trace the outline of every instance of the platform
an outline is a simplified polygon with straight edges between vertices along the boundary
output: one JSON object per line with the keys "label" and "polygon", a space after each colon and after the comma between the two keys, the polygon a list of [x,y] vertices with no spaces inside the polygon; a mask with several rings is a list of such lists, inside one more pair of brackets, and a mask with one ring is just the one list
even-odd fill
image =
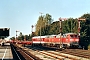
{"label": "platform", "polygon": [[5,46],[1,46],[0,47],[0,60],[13,60],[13,56],[12,53],[11,48],[8,43],[8,47],[7,45],[6,47],[7,44],[5,44]]}

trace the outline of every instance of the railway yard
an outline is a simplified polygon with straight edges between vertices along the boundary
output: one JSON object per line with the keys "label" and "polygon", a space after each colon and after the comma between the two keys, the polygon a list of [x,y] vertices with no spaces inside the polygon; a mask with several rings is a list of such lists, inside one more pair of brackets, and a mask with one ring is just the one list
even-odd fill
{"label": "railway yard", "polygon": [[[0,60],[90,60],[90,7],[89,9],[90,4],[89,3],[90,1],[74,0],[76,1],[65,1],[61,0],[53,1],[54,0],[48,1],[42,1],[24,0],[26,1],[19,0],[21,1],[17,0],[13,1],[14,0],[6,1],[2,1],[4,0],[0,1],[1,5],[0,6],[0,26]],[[83,16],[82,14],[83,12]],[[74,3],[76,4],[73,4]]]}
{"label": "railway yard", "polygon": [[[11,44],[7,46],[8,45],[2,46],[0,48],[0,53],[1,55],[0,54],[0,59],[5,60],[90,60],[90,50],[75,49],[65,49],[61,51],[59,49],[51,48],[40,46],[35,46],[27,45],[23,46],[22,44],[15,44],[11,43]],[[1,53],[2,52],[3,50],[3,53]]]}

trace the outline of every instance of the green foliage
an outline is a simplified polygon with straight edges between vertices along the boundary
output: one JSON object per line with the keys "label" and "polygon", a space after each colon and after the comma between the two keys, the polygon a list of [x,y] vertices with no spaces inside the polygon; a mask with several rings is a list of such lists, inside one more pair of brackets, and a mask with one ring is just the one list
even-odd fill
{"label": "green foliage", "polygon": [[[65,34],[63,33],[68,33],[73,32],[74,33],[78,33],[78,20],[77,19],[69,18],[68,20],[64,21],[63,20],[61,24],[62,26],[62,33]],[[49,25],[45,25],[44,27],[41,27],[41,35],[45,35],[58,34],[60,33],[60,22],[58,21],[54,22],[53,23]],[[40,35],[40,26],[38,29],[38,34],[36,35]],[[44,23],[43,22],[43,24],[44,24]]]}
{"label": "green foliage", "polygon": [[45,28],[51,24],[53,20],[51,16],[52,15],[46,14],[45,16],[41,16],[43,15],[39,16],[36,26],[36,30],[35,33],[36,35],[40,35],[40,29],[41,31],[41,35],[42,35],[46,34],[45,30],[47,30]]}
{"label": "green foliage", "polygon": [[9,39],[14,40],[15,40],[15,37],[12,37]]}
{"label": "green foliage", "polygon": [[85,46],[85,49],[88,49],[88,45],[90,44],[90,33],[89,35],[90,29],[90,14],[83,14],[85,15],[81,16],[81,18],[85,18],[86,20],[87,21],[82,21],[81,24],[81,30],[80,43],[81,46]]}
{"label": "green foliage", "polygon": [[46,14],[44,19],[46,22],[45,21],[46,25],[50,25],[53,21],[52,16],[48,14]]}
{"label": "green foliage", "polygon": [[60,26],[58,21],[54,22],[50,25],[48,33],[49,35],[54,34],[59,34],[59,28],[60,30],[59,26]]}
{"label": "green foliage", "polygon": [[78,31],[78,26],[77,19],[70,18],[67,20],[62,22],[62,33],[71,33],[69,32],[77,33],[78,32],[77,29]]}
{"label": "green foliage", "polygon": [[38,20],[36,25],[36,29],[35,34],[38,35],[38,30],[39,32],[40,28],[44,27],[44,21],[45,23],[44,18],[44,16],[40,16]]}
{"label": "green foliage", "polygon": [[16,38],[19,40],[24,40],[24,35],[20,32],[19,36]]}
{"label": "green foliage", "polygon": [[29,40],[29,38],[27,34],[26,36],[25,34],[24,39]]}
{"label": "green foliage", "polygon": [[[68,33],[73,32],[74,33],[78,33],[78,20],[77,19],[69,18],[68,20],[64,21],[62,21],[61,25],[62,23],[62,33],[65,34],[63,33]],[[60,33],[60,23],[61,22],[58,21],[54,22],[51,24],[41,28],[41,35],[45,35],[58,34]],[[40,35],[40,30],[39,28],[38,35]]]}

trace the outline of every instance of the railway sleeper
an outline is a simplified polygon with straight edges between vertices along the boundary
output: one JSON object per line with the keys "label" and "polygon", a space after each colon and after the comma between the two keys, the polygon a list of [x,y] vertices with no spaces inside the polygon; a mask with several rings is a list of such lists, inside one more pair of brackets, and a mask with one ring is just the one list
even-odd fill
{"label": "railway sleeper", "polygon": [[33,58],[35,59],[33,60],[43,60],[41,59],[38,57],[37,57],[29,52],[29,51],[22,49],[22,51],[23,51],[27,54]]}

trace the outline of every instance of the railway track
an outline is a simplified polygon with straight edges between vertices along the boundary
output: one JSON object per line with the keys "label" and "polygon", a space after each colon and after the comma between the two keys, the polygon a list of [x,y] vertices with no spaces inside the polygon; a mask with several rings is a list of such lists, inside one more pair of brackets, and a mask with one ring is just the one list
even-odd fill
{"label": "railway track", "polygon": [[11,48],[13,56],[13,60],[23,60],[21,59],[25,60],[23,56],[15,49],[17,48],[12,45],[14,44],[11,44]]}
{"label": "railway track", "polygon": [[[28,52],[27,50],[25,50],[25,48],[21,48],[21,47],[19,47],[18,45],[15,44],[13,44],[13,49],[14,49],[15,53],[17,55],[17,60],[42,60],[41,59]],[[22,55],[22,57],[20,55]],[[19,53],[18,53],[19,52]],[[23,57],[23,58],[22,58]]]}
{"label": "railway track", "polygon": [[90,59],[90,51],[86,50],[74,49],[65,49],[67,50],[60,51],[60,52],[72,55],[85,58]]}
{"label": "railway track", "polygon": [[[22,47],[20,46],[19,48],[19,46],[15,44],[14,46],[15,46],[17,51],[23,56],[25,60],[89,60],[89,58],[83,57],[85,55],[80,56],[80,54],[76,54],[75,56],[75,54],[76,49],[75,51],[73,49],[69,49],[69,52],[68,49],[62,51],[58,51],[53,49],[49,49],[44,47],[34,47],[30,46]],[[82,52],[82,50],[78,50],[78,52],[76,52],[77,53]],[[85,50],[82,54],[86,53],[87,52],[88,54],[87,50],[85,53]]]}
{"label": "railway track", "polygon": [[[45,54],[54,58],[56,58],[60,60],[62,60],[62,59],[70,59],[70,60],[89,60],[90,59],[90,55],[89,54],[85,54],[87,52],[87,53],[90,53],[88,51],[85,51],[85,50],[79,50],[79,49],[75,49],[76,51],[78,51],[78,52],[75,52],[74,49],[67,49],[67,50],[63,50],[63,51],[49,51],[47,50],[47,51],[44,51],[43,49],[40,48],[34,47],[33,48],[29,47],[31,49],[39,52],[39,53],[41,53],[41,54]],[[81,53],[83,51],[83,53]],[[61,56],[61,58],[59,58]],[[58,56],[58,57],[55,57]],[[83,53],[85,53],[83,54]],[[40,51],[41,50],[41,51]],[[70,51],[70,52],[69,51]],[[72,52],[73,51],[73,52]],[[79,53],[80,53],[80,54]]]}
{"label": "railway track", "polygon": [[[60,56],[55,54],[50,53],[46,51],[41,50],[38,48],[34,47],[33,49],[29,49],[29,51],[33,52],[34,51],[36,53],[40,55],[42,55],[49,60],[64,60],[62,59],[69,60],[73,60],[75,59],[68,58],[64,56]],[[42,58],[43,60],[44,60],[44,58]],[[35,53],[31,53],[33,54]],[[40,57],[39,55],[38,57]],[[46,60],[47,59],[45,59],[45,60]]]}

